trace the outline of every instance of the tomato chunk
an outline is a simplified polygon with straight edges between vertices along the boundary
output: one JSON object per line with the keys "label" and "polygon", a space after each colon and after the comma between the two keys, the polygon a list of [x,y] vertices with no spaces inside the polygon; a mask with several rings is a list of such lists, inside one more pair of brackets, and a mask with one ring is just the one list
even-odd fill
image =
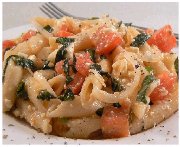
{"label": "tomato chunk", "polygon": [[115,48],[119,45],[122,45],[124,42],[122,37],[116,33],[112,31],[108,30],[109,29],[104,26],[102,27],[100,27],[97,31],[92,37],[92,41],[96,47],[96,53],[100,55],[104,54],[108,54],[109,53]]}
{"label": "tomato chunk", "polygon": [[13,41],[11,40],[4,40],[3,43],[3,49],[11,48],[17,44]]}
{"label": "tomato chunk", "polygon": [[154,89],[154,90],[150,95],[150,100],[153,102],[157,101],[162,100],[168,95],[168,93],[172,92],[174,85],[174,84],[176,80],[176,76],[171,76],[166,72],[163,73],[158,75],[157,78],[160,79],[160,85]]}
{"label": "tomato chunk", "polygon": [[123,107],[117,108],[113,106],[106,106],[108,107],[104,107],[103,114],[101,118],[101,127],[104,138],[114,138],[125,137],[129,136],[129,127],[128,114],[124,112]]}
{"label": "tomato chunk", "polygon": [[59,74],[64,74],[63,66],[64,62],[62,59],[61,61],[57,62],[55,66],[55,71]]}
{"label": "tomato chunk", "polygon": [[25,41],[26,41],[31,38],[31,37],[36,35],[36,31],[32,30],[29,30],[28,32],[22,35],[22,40]]}
{"label": "tomato chunk", "polygon": [[65,31],[61,31],[61,29],[58,33],[57,31],[56,37],[66,37],[73,36],[75,34]]}
{"label": "tomato chunk", "polygon": [[156,31],[147,41],[148,44],[151,45],[155,45],[163,52],[170,52],[172,48],[176,47],[176,38],[173,33],[172,30],[171,26],[169,25],[167,25],[162,28]]}
{"label": "tomato chunk", "polygon": [[68,85],[68,86],[72,91],[74,94],[79,94],[79,93],[81,90],[83,83],[85,79],[85,77],[78,72],[77,72],[74,77],[73,80],[74,81],[71,81]]}
{"label": "tomato chunk", "polygon": [[87,52],[83,54],[81,54],[78,56],[76,58],[77,62],[76,60],[76,70],[81,74],[84,76],[87,76],[89,72],[90,65],[93,63],[90,57],[90,54]]}

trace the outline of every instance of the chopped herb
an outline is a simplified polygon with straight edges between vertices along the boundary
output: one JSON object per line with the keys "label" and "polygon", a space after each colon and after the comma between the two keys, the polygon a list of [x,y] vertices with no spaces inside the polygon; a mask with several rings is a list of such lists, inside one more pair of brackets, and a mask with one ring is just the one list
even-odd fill
{"label": "chopped herb", "polygon": [[132,23],[124,23],[124,24],[126,27],[131,26],[132,26]]}
{"label": "chopped herb", "polygon": [[108,58],[104,55],[101,55],[100,58],[101,60],[106,59]]}
{"label": "chopped herb", "polygon": [[23,81],[21,81],[18,85],[16,92],[16,96],[19,98],[21,98],[25,100],[28,100],[28,98],[29,100],[28,95],[25,89],[25,82]]}
{"label": "chopped herb", "polygon": [[179,62],[178,57],[177,57],[174,63],[175,69],[178,76],[179,70]]}
{"label": "chopped herb", "polygon": [[50,33],[53,32],[53,28],[49,25],[47,25],[43,28]]}
{"label": "chopped herb", "polygon": [[92,17],[87,20],[95,20],[100,18],[98,17]]}
{"label": "chopped herb", "polygon": [[48,100],[49,102],[50,99],[54,99],[56,97],[54,96],[49,92],[46,90],[41,90],[38,95],[37,98],[38,99],[44,100]]}
{"label": "chopped herb", "polygon": [[62,46],[57,52],[55,60],[55,64],[60,61],[65,59],[65,57],[67,53],[66,46]]}
{"label": "chopped herb", "polygon": [[77,72],[76,67],[76,57],[77,56],[73,55],[73,62],[72,69],[75,74]]}
{"label": "chopped herb", "polygon": [[145,68],[149,73],[153,72],[153,68],[150,66],[146,66]]}
{"label": "chopped herb", "polygon": [[67,88],[64,92],[64,94],[59,96],[58,98],[63,101],[73,100],[74,99],[74,95],[71,89],[69,88]]}
{"label": "chopped herb", "polygon": [[93,49],[87,49],[87,52],[89,52],[91,60],[94,62],[96,62],[95,54],[95,50]]}
{"label": "chopped herb", "polygon": [[144,79],[142,83],[142,88],[138,91],[137,100],[138,101],[142,102],[146,104],[147,104],[146,96],[146,92],[150,85],[155,79],[156,78],[152,75],[147,75]]}
{"label": "chopped herb", "polygon": [[142,33],[138,35],[134,38],[134,40],[131,44],[130,46],[137,47],[144,45],[144,44],[150,37],[150,36],[144,33]]}
{"label": "chopped herb", "polygon": [[111,82],[112,90],[115,92],[119,92],[123,90],[124,89],[122,85],[121,85],[119,81],[113,78],[112,77]]}
{"label": "chopped herb", "polygon": [[66,75],[66,84],[69,84],[72,80],[73,82],[73,78],[68,75],[67,77]]}
{"label": "chopped herb", "polygon": [[102,116],[104,108],[100,108],[96,110],[96,114],[99,116]]}
{"label": "chopped herb", "polygon": [[5,74],[9,61],[12,59],[14,61],[17,66],[21,66],[23,68],[29,69],[28,68],[34,71],[36,68],[34,62],[32,60],[24,58],[24,57],[17,55],[13,55],[9,56],[6,60],[6,61],[3,72],[3,80],[4,82]]}
{"label": "chopped herb", "polygon": [[69,75],[69,63],[67,57],[64,61],[63,68],[65,74],[68,75]]}
{"label": "chopped herb", "polygon": [[56,39],[56,43],[59,43],[63,45],[66,45],[71,43],[74,42],[75,39],[73,38],[60,37]]}
{"label": "chopped herb", "polygon": [[50,61],[46,60],[45,59],[44,64],[42,68],[43,70],[48,69],[53,69],[55,67],[50,67],[49,65]]}
{"label": "chopped herb", "polygon": [[90,68],[91,69],[93,69],[99,72],[101,72],[102,69],[101,66],[95,63],[91,65]]}
{"label": "chopped herb", "polygon": [[118,103],[113,103],[113,106],[119,108],[122,106]]}
{"label": "chopped herb", "polygon": [[66,124],[69,120],[69,118],[65,117],[61,117],[63,118],[59,118],[59,120],[61,123]]}

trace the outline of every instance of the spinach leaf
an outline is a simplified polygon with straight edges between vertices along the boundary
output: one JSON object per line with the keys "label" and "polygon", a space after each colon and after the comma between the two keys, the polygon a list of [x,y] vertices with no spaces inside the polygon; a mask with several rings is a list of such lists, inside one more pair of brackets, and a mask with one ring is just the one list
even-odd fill
{"label": "spinach leaf", "polygon": [[88,49],[85,51],[89,52],[91,60],[94,62],[96,62],[95,54],[95,50],[93,49]]}
{"label": "spinach leaf", "polygon": [[9,61],[12,59],[17,66],[21,66],[23,68],[28,69],[28,68],[32,70],[33,72],[36,68],[34,62],[31,60],[18,55],[13,55],[9,56],[6,60],[5,65],[3,71],[3,81],[4,83],[5,74]]}
{"label": "spinach leaf", "polygon": [[29,100],[28,95],[25,89],[25,82],[23,81],[21,81],[18,85],[16,92],[16,94],[17,98],[21,98],[25,100],[28,100],[28,98]]}
{"label": "spinach leaf", "polygon": [[178,76],[179,73],[179,62],[178,57],[177,57],[174,63],[175,69]]}
{"label": "spinach leaf", "polygon": [[143,103],[147,104],[146,96],[146,92],[150,85],[154,80],[156,80],[154,76],[152,75],[147,75],[144,79],[142,83],[142,87],[141,88],[138,92],[137,99],[137,101],[143,102]]}
{"label": "spinach leaf", "polygon": [[75,98],[73,93],[71,89],[69,88],[67,88],[64,92],[64,94],[59,96],[58,98],[63,101],[73,100]]}
{"label": "spinach leaf", "polygon": [[75,74],[77,72],[76,67],[76,57],[77,56],[73,55],[73,62],[72,69]]}
{"label": "spinach leaf", "polygon": [[122,92],[120,91],[124,90],[124,88],[120,83],[119,81],[114,78],[111,78],[111,82],[112,90],[115,92]]}
{"label": "spinach leaf", "polygon": [[102,116],[104,108],[100,108],[96,110],[96,114],[99,116]]}
{"label": "spinach leaf", "polygon": [[142,46],[150,37],[150,36],[144,33],[142,33],[138,35],[134,38],[134,40],[131,44],[130,46],[137,47]]}
{"label": "spinach leaf", "polygon": [[71,43],[74,42],[75,39],[73,38],[60,37],[56,39],[56,43],[59,43],[63,45],[66,45]]}
{"label": "spinach leaf", "polygon": [[66,46],[62,46],[57,52],[55,59],[55,64],[60,61],[65,59],[65,57],[67,53]]}
{"label": "spinach leaf", "polygon": [[44,100],[48,100],[49,102],[50,99],[54,99],[56,97],[50,93],[46,90],[41,90],[38,95],[37,98],[38,99]]}
{"label": "spinach leaf", "polygon": [[50,33],[53,32],[53,28],[49,25],[47,25],[42,29],[44,29]]}

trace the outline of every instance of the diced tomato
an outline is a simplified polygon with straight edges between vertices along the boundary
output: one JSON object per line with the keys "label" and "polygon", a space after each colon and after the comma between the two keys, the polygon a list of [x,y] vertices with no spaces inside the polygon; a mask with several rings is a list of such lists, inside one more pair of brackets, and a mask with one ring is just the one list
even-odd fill
{"label": "diced tomato", "polygon": [[2,53],[4,57],[4,55],[6,50],[10,48],[11,48],[17,44],[13,41],[11,40],[4,40],[3,43],[3,48]]}
{"label": "diced tomato", "polygon": [[74,94],[79,94],[79,93],[81,90],[83,83],[85,79],[85,77],[78,72],[77,72],[74,77],[73,80],[74,81],[71,81],[68,85],[68,86],[72,91]]}
{"label": "diced tomato", "polygon": [[61,31],[61,29],[58,33],[57,31],[56,37],[64,37],[73,36],[75,34],[65,31]]}
{"label": "diced tomato", "polygon": [[61,61],[57,62],[55,66],[55,71],[59,74],[64,74],[63,66],[64,62],[62,59]]}
{"label": "diced tomato", "polygon": [[96,53],[100,55],[104,54],[108,54],[109,53],[119,45],[122,45],[124,42],[122,37],[116,33],[112,31],[108,30],[109,29],[104,26],[102,27],[100,27],[97,31],[92,37],[92,41],[96,47]]}
{"label": "diced tomato", "polygon": [[78,72],[84,76],[87,76],[89,72],[90,65],[93,63],[90,57],[90,54],[87,52],[83,54],[81,54],[78,56],[76,58],[77,62],[76,60],[76,68]]}
{"label": "diced tomato", "polygon": [[173,89],[175,81],[176,81],[176,76],[171,76],[166,72],[163,73],[158,75],[157,78],[160,79],[160,85],[154,89],[154,90],[150,95],[150,100],[153,102],[160,100],[162,100],[169,94],[167,93],[171,93]]}
{"label": "diced tomato", "polygon": [[145,30],[145,33],[149,35],[153,35],[154,31],[153,29],[149,28]]}
{"label": "diced tomato", "polygon": [[172,48],[176,47],[176,38],[173,33],[172,30],[171,26],[169,25],[167,25],[162,28],[156,31],[147,41],[149,45],[155,45],[163,52],[170,52]]}
{"label": "diced tomato", "polygon": [[28,32],[22,35],[22,40],[25,41],[29,39],[33,36],[35,36],[37,32],[33,30],[29,30]]}
{"label": "diced tomato", "polygon": [[11,48],[17,44],[13,41],[11,40],[4,40],[3,43],[3,49]]}
{"label": "diced tomato", "polygon": [[114,138],[125,137],[129,136],[129,127],[128,114],[124,112],[123,107],[117,108],[113,106],[106,106],[108,107],[104,107],[103,114],[101,118],[101,127],[104,138]]}

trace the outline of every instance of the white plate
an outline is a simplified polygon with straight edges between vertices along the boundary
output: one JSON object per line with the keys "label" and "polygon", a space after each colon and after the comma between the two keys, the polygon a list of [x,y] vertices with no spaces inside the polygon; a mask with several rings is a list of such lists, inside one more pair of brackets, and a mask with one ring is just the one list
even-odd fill
{"label": "white plate", "polygon": [[[39,133],[29,125],[28,124],[16,119],[13,117],[6,114],[3,114],[3,144],[178,144],[178,140],[179,136],[178,131],[178,112],[175,113],[175,114],[168,119],[161,123],[156,127],[135,135],[133,135],[129,137],[117,139],[99,140],[92,140],[70,139],[49,135],[44,135],[43,133]],[[11,29],[8,30],[3,32],[3,40],[8,39],[14,38],[20,35],[21,35],[21,33],[26,31],[33,26],[27,25]]]}

